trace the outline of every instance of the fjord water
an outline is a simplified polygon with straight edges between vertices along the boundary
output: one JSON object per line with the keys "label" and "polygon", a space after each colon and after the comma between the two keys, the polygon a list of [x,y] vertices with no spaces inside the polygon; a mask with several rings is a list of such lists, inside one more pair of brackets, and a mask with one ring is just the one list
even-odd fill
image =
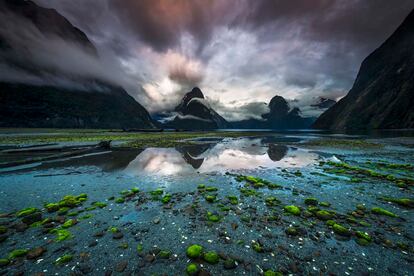
{"label": "fjord water", "polygon": [[[107,271],[149,274],[183,274],[190,259],[186,255],[186,248],[193,244],[201,244],[206,251],[216,251],[222,258],[217,265],[198,260],[204,270],[214,275],[256,275],[268,270],[297,274],[384,274],[409,275],[413,270],[414,217],[410,208],[380,198],[413,198],[412,186],[397,186],[395,179],[367,175],[348,168],[336,168],[335,164],[349,164],[355,167],[372,170],[401,179],[413,179],[414,140],[411,135],[402,132],[370,135],[342,135],[319,132],[274,133],[270,132],[263,137],[197,139],[174,148],[114,149],[92,154],[0,170],[0,213],[10,213],[29,207],[42,208],[45,203],[57,202],[67,195],[88,194],[88,200],[72,210],[77,212],[73,217],[78,223],[67,229],[73,237],[60,242],[41,225],[34,225],[19,233],[13,225],[20,221],[12,216],[2,215],[1,222],[8,227],[7,239],[0,243],[1,259],[15,249],[47,248],[42,258],[35,262],[22,259],[8,269],[7,273],[22,271],[32,274],[37,272],[67,274],[72,272],[102,275]],[[362,141],[356,146],[312,144],[312,141],[323,138]],[[319,210],[329,211],[329,221],[345,227],[348,233],[336,232],[328,222],[315,214]],[[372,207],[381,207],[399,216],[393,217],[371,213]],[[72,255],[75,261],[59,266],[54,261],[64,254]],[[302,213],[295,215],[286,210],[285,206],[297,206]],[[90,208],[94,202],[106,203],[103,208]],[[304,202],[310,198],[318,200],[315,207]],[[369,235],[362,241],[357,235],[358,231]],[[42,217],[57,217],[56,213],[46,213]],[[382,164],[405,164],[403,168]],[[254,176],[254,182],[246,180],[245,176]],[[130,193],[135,186],[140,192]],[[163,201],[166,195],[171,199]]]}

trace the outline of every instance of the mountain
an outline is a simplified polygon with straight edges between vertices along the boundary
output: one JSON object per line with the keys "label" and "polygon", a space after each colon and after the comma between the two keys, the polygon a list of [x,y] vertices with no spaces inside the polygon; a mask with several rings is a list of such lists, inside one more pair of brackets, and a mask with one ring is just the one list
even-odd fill
{"label": "mountain", "polygon": [[175,118],[171,121],[166,123],[166,127],[170,128],[183,129],[220,129],[227,128],[228,124],[226,120],[215,111],[208,103],[204,97],[203,93],[198,87],[194,87],[191,91],[185,94],[182,100],[175,110],[178,113]]}
{"label": "mountain", "polygon": [[391,36],[378,48],[367,57],[362,63],[354,84],[348,94],[320,116],[312,127],[323,129],[385,129],[414,128],[414,30],[414,9]]}
{"label": "mountain", "polygon": [[263,114],[262,115],[263,120],[251,119],[236,122],[232,122],[232,127],[239,129],[294,129],[309,128],[313,121],[313,118],[305,118],[301,116],[301,112],[299,108],[295,107],[291,108],[288,102],[281,96],[275,95],[269,103],[269,113]]}
{"label": "mountain", "polygon": [[[41,54],[47,50],[50,42],[59,39],[70,45],[74,45],[84,53],[98,59],[98,53],[94,45],[82,31],[75,27],[64,17],[54,10],[41,7],[31,1],[17,0],[0,0],[0,69],[7,68],[0,76],[0,127],[41,127],[64,128],[154,128],[154,124],[148,112],[126,92],[123,88],[92,77],[76,77],[60,68],[40,63],[38,57],[33,56],[34,47]],[[11,71],[19,73],[18,77],[6,78],[6,73]],[[57,54],[46,58],[57,60],[62,58]],[[53,83],[49,80],[60,80]],[[36,45],[31,44],[32,40]]]}
{"label": "mountain", "polygon": [[336,104],[336,101],[334,100],[322,97],[318,97],[317,100],[317,102],[311,105],[311,107],[315,107],[319,109],[325,109],[329,108],[335,104]]}

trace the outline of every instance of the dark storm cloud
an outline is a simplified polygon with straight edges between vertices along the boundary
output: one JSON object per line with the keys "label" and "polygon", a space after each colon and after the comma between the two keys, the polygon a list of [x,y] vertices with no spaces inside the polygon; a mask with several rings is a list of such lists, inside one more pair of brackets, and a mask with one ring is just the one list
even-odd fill
{"label": "dark storm cloud", "polygon": [[[211,88],[204,93],[220,100],[218,107],[228,114],[236,111],[230,101],[235,98],[242,98],[246,105],[249,98],[251,102],[268,101],[277,93],[292,99],[302,98],[305,103],[318,96],[337,98],[344,95],[351,87],[362,60],[391,34],[414,7],[414,0],[352,0],[346,1],[332,0],[133,0],[34,0],[39,5],[56,9],[87,34],[97,47],[101,56],[116,60],[123,66],[118,74],[128,76],[128,87],[139,87],[128,91],[141,101],[140,95],[144,90],[152,101],[144,102],[150,110],[155,103],[155,110],[174,106],[170,99],[194,85]],[[254,110],[248,107],[242,107],[247,114]],[[142,91],[141,86],[148,87]]]}

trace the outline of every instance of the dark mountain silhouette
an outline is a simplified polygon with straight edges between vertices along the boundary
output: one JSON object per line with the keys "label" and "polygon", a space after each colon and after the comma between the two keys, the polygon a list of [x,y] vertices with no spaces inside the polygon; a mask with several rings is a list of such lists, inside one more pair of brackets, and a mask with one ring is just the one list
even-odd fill
{"label": "dark mountain silhouette", "polygon": [[[79,84],[79,88],[74,88],[69,85],[63,87],[59,85],[45,85],[44,82],[33,84],[25,83],[25,80],[3,80],[0,84],[0,127],[46,127],[69,128],[153,128],[154,125],[147,111],[127,93],[124,89],[105,82],[89,78],[76,79],[51,67],[39,67],[25,49],[33,45],[22,45],[13,40],[22,34],[16,33],[11,33],[5,28],[0,28],[0,64],[40,79],[44,76],[75,81]],[[40,7],[31,1],[15,0],[0,0],[0,11],[3,16],[8,16],[20,22],[28,22],[32,28],[24,28],[20,26],[16,29],[26,35],[31,32],[40,32],[45,38],[58,37],[77,46],[86,53],[97,58],[97,52],[95,47],[84,33],[75,27],[64,17],[54,10]]]}
{"label": "dark mountain silhouette", "polygon": [[322,97],[319,97],[316,103],[315,103],[310,106],[315,107],[321,109],[325,109],[329,108],[335,104],[336,104],[336,101],[334,100]]}
{"label": "dark mountain silhouette", "polygon": [[178,114],[172,121],[166,123],[166,127],[180,129],[220,129],[227,128],[228,124],[226,120],[221,116],[212,108],[210,106],[206,100],[201,90],[197,86],[189,92],[185,94],[182,100],[175,110]]}
{"label": "dark mountain silhouette", "polygon": [[391,36],[377,49],[368,56],[362,63],[358,75],[352,88],[346,96],[320,116],[314,124],[314,128],[327,129],[383,129],[414,128],[414,9]]}
{"label": "dark mountain silhouette", "polygon": [[309,128],[313,121],[313,118],[304,118],[301,116],[301,112],[299,108],[295,107],[291,109],[290,105],[283,97],[276,95],[271,100],[269,104],[269,113],[263,114],[262,115],[263,120],[251,119],[234,122],[232,122],[232,127],[239,129],[292,129]]}

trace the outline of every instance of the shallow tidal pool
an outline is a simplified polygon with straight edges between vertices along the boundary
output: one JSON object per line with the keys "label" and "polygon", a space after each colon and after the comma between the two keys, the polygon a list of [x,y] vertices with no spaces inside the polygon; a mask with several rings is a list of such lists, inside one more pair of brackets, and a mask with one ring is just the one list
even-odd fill
{"label": "shallow tidal pool", "polygon": [[94,153],[0,169],[0,275],[211,275],[413,275],[414,267],[414,145],[414,138],[323,135],[316,133],[269,134],[258,137],[196,139],[175,148],[150,147],[143,149],[116,147]]}

